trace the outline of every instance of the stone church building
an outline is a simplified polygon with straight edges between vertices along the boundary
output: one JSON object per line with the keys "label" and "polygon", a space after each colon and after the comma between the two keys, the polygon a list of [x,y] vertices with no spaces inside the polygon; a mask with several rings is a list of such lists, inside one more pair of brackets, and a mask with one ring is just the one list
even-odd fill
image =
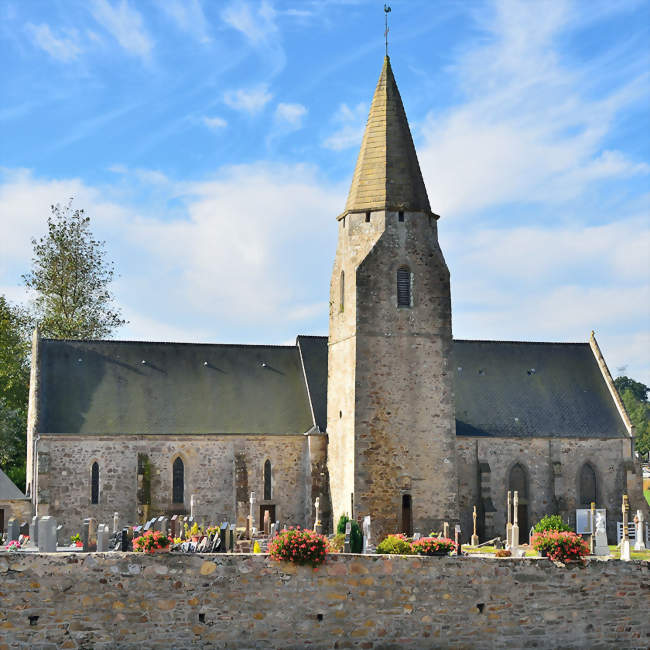
{"label": "stone church building", "polygon": [[198,518],[246,522],[250,492],[256,492],[255,516],[260,527],[266,509],[281,523],[309,526],[314,524],[314,500],[320,498],[323,525],[327,532],[342,513],[372,517],[375,537],[396,531],[428,533],[442,528],[442,522],[460,523],[467,539],[476,504],[481,539],[505,532],[507,490],[519,490],[519,526],[524,532],[545,514],[558,513],[575,524],[575,510],[593,501],[607,510],[608,534],[613,540],[623,492],[628,492],[632,509],[644,507],[640,467],[634,455],[634,432],[593,334],[583,343],[536,343],[453,339],[449,272],[438,242],[438,216],[431,209],[402,102],[387,56],[374,95],[345,210],[338,216],[338,244],[330,288],[329,337],[299,336],[292,346],[189,344],[102,340],[48,340],[34,334],[28,432],[28,490],[35,513],[54,515],[70,531],[77,531],[84,516],[107,522],[117,510],[122,520],[133,523],[155,514],[188,513],[192,494]]}

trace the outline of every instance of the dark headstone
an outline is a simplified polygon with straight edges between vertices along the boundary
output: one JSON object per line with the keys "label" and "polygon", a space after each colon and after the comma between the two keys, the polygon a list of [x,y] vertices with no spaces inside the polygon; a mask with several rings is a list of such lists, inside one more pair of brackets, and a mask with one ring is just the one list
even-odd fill
{"label": "dark headstone", "polygon": [[20,533],[20,527],[17,520],[14,518],[10,518],[7,524],[7,540],[6,538],[7,543],[11,541],[15,541],[19,539]]}
{"label": "dark headstone", "polygon": [[234,552],[235,544],[236,530],[236,526],[234,523],[230,525],[229,530],[229,538],[228,551],[230,552]]}
{"label": "dark headstone", "polygon": [[228,522],[222,522],[219,533],[220,537],[220,546],[219,548],[220,552],[227,552],[227,547],[226,538],[228,527]]}
{"label": "dark headstone", "polygon": [[29,523],[27,522],[22,522],[19,529],[20,535],[24,536],[28,536],[29,534]]}
{"label": "dark headstone", "polygon": [[178,524],[178,515],[176,514],[171,517],[170,524],[170,529],[172,538],[176,538],[179,537],[177,528]]}
{"label": "dark headstone", "polygon": [[129,541],[128,528],[123,528],[121,532],[121,546],[120,550],[123,552],[128,552],[129,548]]}

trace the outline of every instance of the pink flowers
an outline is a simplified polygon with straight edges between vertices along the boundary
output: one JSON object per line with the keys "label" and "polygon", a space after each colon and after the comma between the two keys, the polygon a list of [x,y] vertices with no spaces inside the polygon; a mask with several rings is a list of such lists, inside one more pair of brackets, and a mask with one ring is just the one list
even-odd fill
{"label": "pink flowers", "polygon": [[447,554],[451,551],[456,550],[456,544],[452,539],[441,537],[425,537],[411,543],[411,545],[414,552],[421,555],[438,555]]}
{"label": "pink flowers", "polygon": [[133,547],[134,551],[139,552],[153,553],[157,550],[161,550],[167,548],[170,544],[171,540],[165,535],[158,531],[150,531],[133,540]]}
{"label": "pink flowers", "polygon": [[279,561],[288,561],[300,564],[310,564],[315,567],[324,561],[327,551],[327,538],[308,529],[292,528],[279,533],[269,544],[269,553],[272,559]]}
{"label": "pink flowers", "polygon": [[565,562],[571,560],[578,560],[583,561],[583,558],[589,554],[589,548],[587,543],[580,536],[573,532],[560,532],[552,530],[548,530],[540,533],[535,533],[531,539],[532,547],[539,552],[546,552],[548,556],[555,561]]}

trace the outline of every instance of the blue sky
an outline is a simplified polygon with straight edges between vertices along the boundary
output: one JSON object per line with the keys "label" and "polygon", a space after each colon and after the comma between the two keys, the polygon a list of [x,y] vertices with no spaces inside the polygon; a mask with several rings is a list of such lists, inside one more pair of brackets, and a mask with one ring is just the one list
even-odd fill
{"label": "blue sky", "polygon": [[[336,242],[335,216],[342,210],[383,55],[383,2],[343,0],[245,1],[155,0],[5,1],[0,8],[0,35],[3,57],[0,94],[0,292],[17,301],[28,300],[19,278],[30,267],[30,237],[43,234],[50,204],[76,197],[74,205],[85,208],[121,274],[113,288],[129,324],[117,333],[120,338],[228,342],[286,343],[298,333],[326,334],[329,282]],[[400,0],[391,3],[390,55],[414,137],[433,210],[440,214],[440,239],[451,273],[455,337],[585,342],[593,328],[611,368],[650,383],[650,3],[646,1],[448,2]]]}

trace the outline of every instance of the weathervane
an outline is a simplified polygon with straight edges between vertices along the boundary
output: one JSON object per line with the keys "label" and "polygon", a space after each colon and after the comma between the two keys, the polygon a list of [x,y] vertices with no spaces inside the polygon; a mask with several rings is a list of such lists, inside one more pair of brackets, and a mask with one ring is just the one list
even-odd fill
{"label": "weathervane", "polygon": [[391,11],[391,7],[389,5],[385,4],[384,3],[385,21],[385,41],[386,55],[388,58],[388,35],[389,31],[388,22],[388,15]]}

